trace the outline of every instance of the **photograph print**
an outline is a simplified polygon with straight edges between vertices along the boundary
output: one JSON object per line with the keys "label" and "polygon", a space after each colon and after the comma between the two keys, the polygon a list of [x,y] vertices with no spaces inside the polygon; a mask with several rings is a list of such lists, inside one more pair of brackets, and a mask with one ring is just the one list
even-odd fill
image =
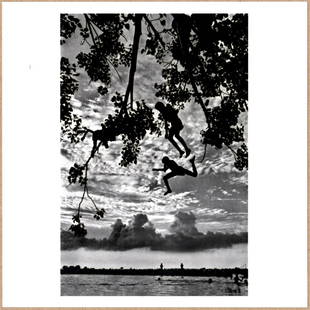
{"label": "photograph print", "polygon": [[60,39],[61,57],[60,61],[61,181],[61,280],[61,296],[216,296],[248,296],[248,150],[247,146],[248,84],[248,14],[123,14],[60,14]]}

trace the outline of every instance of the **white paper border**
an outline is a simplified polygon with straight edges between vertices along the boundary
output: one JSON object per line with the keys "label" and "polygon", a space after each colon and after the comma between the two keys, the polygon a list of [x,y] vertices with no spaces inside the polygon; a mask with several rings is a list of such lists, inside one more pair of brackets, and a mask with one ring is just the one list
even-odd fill
{"label": "white paper border", "polygon": [[[307,181],[306,169],[307,157],[307,79],[306,2],[252,2],[224,2],[136,3],[132,2],[116,3],[3,3],[3,224],[3,306],[30,306],[145,307],[296,307],[305,307],[307,303],[307,211],[306,207]],[[60,297],[59,277],[60,257],[59,228],[60,214],[59,179],[59,88],[58,77],[60,50],[59,43],[59,16],[61,12],[81,13],[160,12],[196,12],[249,13],[249,165],[249,296],[245,297]]]}

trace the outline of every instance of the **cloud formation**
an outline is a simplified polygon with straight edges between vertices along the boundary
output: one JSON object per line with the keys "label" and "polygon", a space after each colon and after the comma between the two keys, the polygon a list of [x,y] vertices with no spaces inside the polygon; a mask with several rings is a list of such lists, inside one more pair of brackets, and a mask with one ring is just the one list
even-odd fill
{"label": "cloud formation", "polygon": [[121,219],[117,219],[112,226],[112,230],[108,238],[99,239],[80,238],[74,237],[72,233],[65,231],[61,231],[61,246],[62,250],[71,250],[83,247],[95,250],[99,249],[112,250],[127,250],[135,248],[149,247],[152,250],[179,251],[194,251],[215,248],[226,248],[238,243],[247,243],[247,232],[236,234],[229,234],[209,232],[205,233],[199,232],[196,226],[196,216],[191,212],[178,212],[175,216],[175,220],[170,227],[171,234],[164,236],[156,231],[155,227],[148,219],[147,215],[142,213],[136,214],[133,218],[127,225],[123,223]]}
{"label": "cloud formation", "polygon": [[175,220],[173,224],[171,226],[169,230],[175,234],[181,234],[187,236],[194,236],[202,234],[200,233],[199,233],[195,225],[196,219],[195,215],[191,212],[188,213],[179,211],[175,216]]}

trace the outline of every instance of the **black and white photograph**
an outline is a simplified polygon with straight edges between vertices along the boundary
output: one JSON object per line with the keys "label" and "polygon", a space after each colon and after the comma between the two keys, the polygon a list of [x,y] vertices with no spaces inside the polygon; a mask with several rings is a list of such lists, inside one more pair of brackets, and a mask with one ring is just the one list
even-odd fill
{"label": "black and white photograph", "polygon": [[9,2],[2,3],[2,129],[2,192],[0,212],[2,236],[0,305],[5,308],[113,308],[194,309],[309,308],[309,255],[308,150],[309,90],[307,61],[309,53],[307,37],[308,7],[306,1],[267,2],[245,1],[154,1]]}
{"label": "black and white photograph", "polygon": [[248,150],[247,143],[248,81],[248,14],[123,14],[60,14],[60,57],[61,171],[62,184],[61,205],[61,296],[67,296],[228,296],[235,295],[244,296],[248,295]]}

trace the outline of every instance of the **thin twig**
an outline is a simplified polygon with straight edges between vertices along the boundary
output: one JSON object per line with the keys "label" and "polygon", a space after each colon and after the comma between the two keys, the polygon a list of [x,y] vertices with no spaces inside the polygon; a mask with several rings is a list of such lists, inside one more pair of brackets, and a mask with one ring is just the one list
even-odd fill
{"label": "thin twig", "polygon": [[96,205],[93,199],[92,198],[89,194],[88,190],[88,186],[86,186],[86,193],[88,197],[92,202],[96,209],[99,210],[99,209]]}
{"label": "thin twig", "polygon": [[205,144],[204,149],[204,154],[202,160],[199,162],[202,163],[205,157],[206,153],[207,144]]}
{"label": "thin twig", "polygon": [[[96,21],[92,20],[91,21],[101,32],[105,32],[107,30],[100,28],[102,27],[98,25]],[[84,16],[86,15],[88,14],[84,14]],[[87,18],[89,19],[88,15]]]}
{"label": "thin twig", "polygon": [[236,160],[238,155],[237,154],[230,146],[225,143],[225,144],[227,147],[227,148],[231,150],[234,156],[235,160]]}
{"label": "thin twig", "polygon": [[157,40],[159,41],[163,48],[165,48],[165,45],[159,33],[155,28],[152,23],[148,18],[146,14],[144,14],[143,17],[152,30]]}
{"label": "thin twig", "polygon": [[150,20],[151,22],[160,20],[162,18],[160,17]]}
{"label": "thin twig", "polygon": [[97,49],[97,47],[94,36],[92,30],[92,29],[90,25],[89,18],[87,15],[88,14],[84,14],[86,21],[87,26],[90,32],[93,43],[96,49]]}
{"label": "thin twig", "polygon": [[87,175],[88,169],[88,165],[90,161],[93,157],[93,156],[97,151],[101,145],[102,143],[101,141],[96,148],[89,157],[84,166],[85,167],[84,182],[83,194],[79,203],[78,208],[78,215],[79,217],[81,205],[85,197],[85,192],[89,198],[90,198],[97,210],[99,210],[93,200],[90,196],[88,191],[87,180],[88,182]]}
{"label": "thin twig", "polygon": [[124,34],[121,33],[121,35],[125,40],[127,43],[128,41]]}
{"label": "thin twig", "polygon": [[167,62],[162,61],[164,62],[162,63],[166,63],[165,64],[164,68],[166,68],[172,64],[172,63],[176,60],[172,58],[171,61]]}
{"label": "thin twig", "polygon": [[116,72],[121,82],[122,82],[122,79],[118,71],[111,61],[107,58],[106,57],[107,60]]}
{"label": "thin twig", "polygon": [[87,43],[90,48],[91,46],[91,45],[86,38],[80,43],[80,45],[84,45],[85,41]]}
{"label": "thin twig", "polygon": [[97,37],[99,37],[98,33],[97,32],[91,19],[88,19],[89,23],[90,27],[91,26]]}
{"label": "thin twig", "polygon": [[87,171],[88,167],[86,166],[85,172],[84,185],[83,194],[81,198],[80,202],[78,206],[78,218],[80,214],[80,211],[81,205],[84,199],[85,194],[87,186]]}

